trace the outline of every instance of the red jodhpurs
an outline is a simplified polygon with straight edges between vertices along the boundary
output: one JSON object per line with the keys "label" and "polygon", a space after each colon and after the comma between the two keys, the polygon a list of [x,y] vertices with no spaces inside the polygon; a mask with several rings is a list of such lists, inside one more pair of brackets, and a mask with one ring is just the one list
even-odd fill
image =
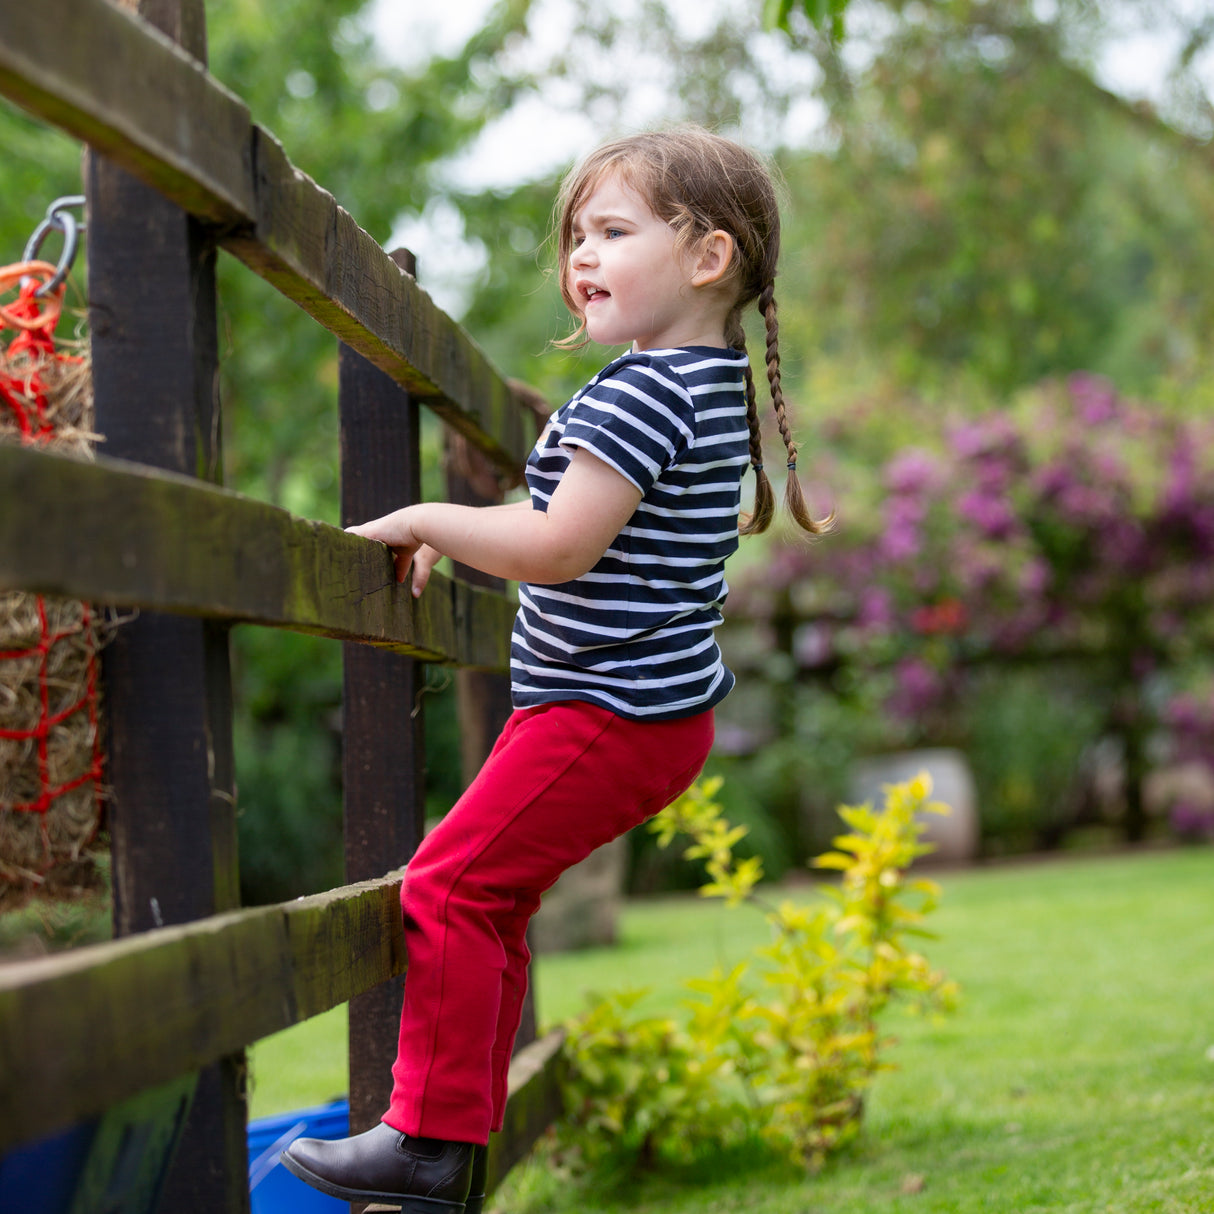
{"label": "red jodhpurs", "polygon": [[449,813],[425,839],[407,868],[401,894],[409,961],[392,1100],[383,1121],[403,1133],[480,1144],[503,1125],[508,1067],[526,990],[529,953],[524,932],[544,893],[568,867],[664,808],[694,781],[708,754],[713,734],[713,712],[672,721],[636,722],[589,703],[569,701],[514,712],[476,779]]}

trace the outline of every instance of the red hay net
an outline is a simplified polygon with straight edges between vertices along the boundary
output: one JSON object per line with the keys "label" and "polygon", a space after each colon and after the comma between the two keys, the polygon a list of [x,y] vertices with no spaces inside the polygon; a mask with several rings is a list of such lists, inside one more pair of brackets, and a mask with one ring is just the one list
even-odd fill
{"label": "red hay net", "polygon": [[[20,887],[39,885],[57,866],[74,864],[95,834],[99,823],[102,767],[96,621],[88,604],[20,592],[0,592],[0,881]],[[0,438],[29,445],[86,453],[91,449],[91,379],[85,358],[56,349],[54,334],[62,307],[63,287],[36,294],[55,274],[55,267],[43,262],[27,262],[0,270],[0,300],[16,289],[17,299],[0,305],[0,329],[16,332],[0,353]]]}

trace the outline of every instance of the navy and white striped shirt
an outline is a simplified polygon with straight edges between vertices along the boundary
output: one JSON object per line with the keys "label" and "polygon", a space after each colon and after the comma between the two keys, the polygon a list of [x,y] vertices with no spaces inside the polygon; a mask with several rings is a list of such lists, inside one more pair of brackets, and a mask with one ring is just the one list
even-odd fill
{"label": "navy and white striped shirt", "polygon": [[749,461],[744,386],[745,355],[729,348],[693,347],[625,354],[608,365],[552,417],[528,460],[526,478],[534,508],[544,510],[576,447],[584,447],[635,484],[643,494],[639,507],[593,569],[575,580],[551,585],[523,584],[512,641],[512,691],[515,708],[565,700],[590,701],[628,718],[658,720],[694,715],[720,702],[734,685],[713,636],[727,592],[723,562],[737,549],[741,478]]}

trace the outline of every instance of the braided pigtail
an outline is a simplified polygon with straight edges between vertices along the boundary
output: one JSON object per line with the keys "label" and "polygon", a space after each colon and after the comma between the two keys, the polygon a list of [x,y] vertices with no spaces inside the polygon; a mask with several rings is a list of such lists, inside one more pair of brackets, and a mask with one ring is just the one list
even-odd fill
{"label": "braided pigtail", "polygon": [[[750,461],[756,477],[753,513],[741,522],[738,530],[741,535],[760,534],[768,528],[774,515],[775,505],[774,491],[763,467],[762,444],[754,378],[748,361],[744,372]],[[744,354],[747,352],[745,334],[736,309],[728,320],[725,336],[728,345]]]}
{"label": "braided pigtail", "polygon": [[[798,449],[786,416],[786,407],[782,389],[778,342],[778,321],[773,282],[769,282],[758,297],[758,308],[764,319],[766,335],[766,370],[779,432],[786,448],[788,473],[785,495],[785,506],[799,527],[814,535],[822,534],[830,530],[834,522],[834,513],[821,520],[815,520],[809,511],[802,492],[796,469]],[[755,447],[752,428],[752,452]]]}

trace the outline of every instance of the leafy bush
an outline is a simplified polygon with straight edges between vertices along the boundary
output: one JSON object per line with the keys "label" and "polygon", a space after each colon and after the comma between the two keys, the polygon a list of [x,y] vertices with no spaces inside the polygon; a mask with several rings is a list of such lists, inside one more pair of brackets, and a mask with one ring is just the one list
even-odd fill
{"label": "leafy bush", "polygon": [[859,1131],[866,1093],[893,1042],[878,1032],[878,1020],[894,998],[906,997],[919,1009],[948,1011],[955,1001],[956,986],[909,945],[940,895],[934,882],[907,878],[905,869],[930,848],[919,841],[921,812],[947,812],[947,807],[930,801],[930,780],[924,775],[905,784],[889,786],[880,812],[867,805],[839,809],[850,831],[835,838],[835,849],[817,858],[816,867],[841,872],[839,886],[825,886],[818,904],[768,906],[755,890],[764,875],[761,858],[734,856],[745,831],[722,818],[717,777],[697,785],[653,820],[651,827],[664,847],[681,833],[692,840],[683,855],[701,862],[708,877],[701,894],[759,908],[773,930],[771,941],[727,973],[718,967],[708,977],[691,982],[688,1020],[632,1014],[644,992],[621,992],[601,998],[568,1026],[565,1143],[588,1159],[622,1149],[645,1161],[659,1154],[684,1155],[706,1146],[720,1147],[758,1135],[812,1169]]}
{"label": "leafy bush", "polygon": [[972,680],[963,702],[967,718],[966,754],[971,763],[977,788],[984,853],[993,854],[1056,848],[1085,812],[1084,780],[1088,761],[1100,737],[1105,710],[1102,699],[1072,669],[1062,666],[1047,671],[1007,669],[986,670]]}

